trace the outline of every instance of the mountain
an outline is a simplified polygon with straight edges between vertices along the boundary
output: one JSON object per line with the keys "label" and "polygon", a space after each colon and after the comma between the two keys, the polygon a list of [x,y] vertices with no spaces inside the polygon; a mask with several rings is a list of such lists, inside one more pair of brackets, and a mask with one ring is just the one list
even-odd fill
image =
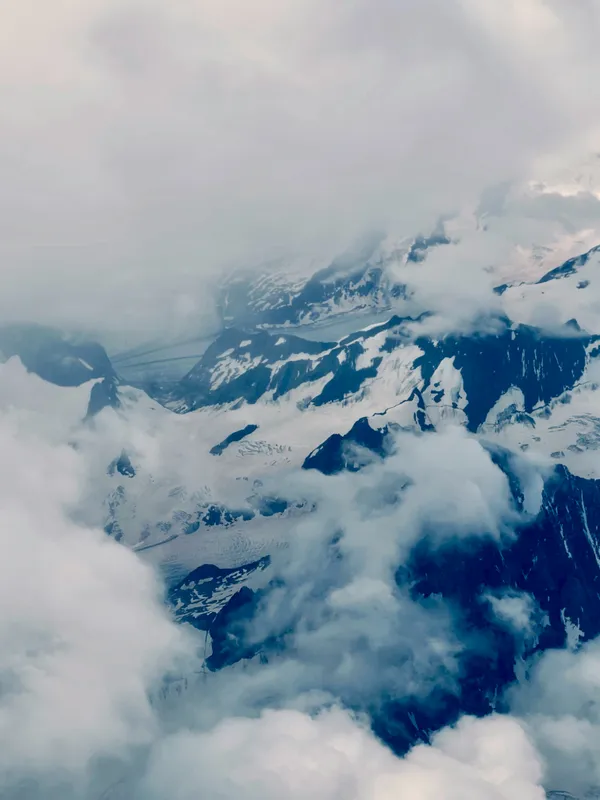
{"label": "mountain", "polygon": [[50,328],[34,325],[9,325],[0,327],[0,359],[5,360],[17,356],[27,370],[47,381],[61,387],[76,387],[94,380],[91,390],[87,416],[92,417],[107,406],[114,407],[118,406],[117,375],[106,352],[102,346],[95,342],[72,340],[59,331]]}
{"label": "mountain", "polygon": [[[331,342],[306,339],[294,332],[227,328],[207,350],[195,367],[158,400],[178,415],[232,420],[230,433],[212,445],[211,454],[229,461],[259,458],[278,441],[294,442],[284,461],[275,458],[271,466],[291,470],[299,465],[326,478],[347,470],[355,472],[394,453],[396,432],[410,430],[425,436],[449,423],[460,424],[480,439],[509,480],[515,511],[523,510],[521,475],[513,460],[521,453],[535,453],[550,462],[537,515],[519,530],[512,543],[474,537],[440,546],[426,537],[418,542],[396,576],[398,588],[408,590],[414,602],[426,606],[432,598],[442,598],[455,610],[457,626],[470,646],[461,657],[459,686],[450,692],[440,688],[436,698],[389,701],[373,715],[375,730],[399,753],[464,713],[480,715],[502,709],[503,691],[514,681],[519,663],[549,648],[578,645],[599,635],[600,559],[600,475],[588,458],[600,441],[600,417],[597,408],[599,343],[597,331],[587,332],[574,316],[550,328],[517,322],[502,314],[475,332],[436,338],[419,334],[419,319],[393,316]],[[193,571],[181,581],[172,599],[179,617],[210,633],[209,669],[218,669],[258,655],[267,661],[281,650],[277,637],[260,642],[246,638],[247,627],[270,592],[281,589],[267,568],[260,585],[253,587],[246,580],[263,562],[255,561],[230,569],[236,580],[226,581],[229,571],[206,565],[207,584],[225,579],[224,589],[214,589],[215,606],[207,615],[206,589],[190,597],[180,588],[197,585],[199,573]],[[580,273],[595,266],[597,247],[545,274],[530,285],[538,295],[567,280],[575,281],[579,293],[595,278]],[[517,601],[531,603],[531,629],[520,632],[497,610]],[[309,447],[317,433],[322,437],[315,447]],[[302,430],[302,443],[296,443],[296,430]]]}
{"label": "mountain", "polygon": [[[86,419],[67,419],[68,442],[86,458],[89,471],[80,516],[161,569],[167,581],[167,603],[176,620],[203,633],[208,671],[281,658],[290,629],[270,627],[261,639],[253,626],[272,597],[286,597],[286,576],[278,572],[292,530],[308,530],[323,495],[334,494],[337,479],[349,473],[357,481],[374,474],[372,466],[402,463],[402,434],[425,439],[459,425],[477,442],[506,478],[515,528],[513,537],[493,538],[483,529],[465,538],[452,537],[440,543],[437,530],[427,530],[395,566],[395,587],[425,613],[441,600],[452,613],[454,630],[466,645],[458,656],[458,675],[452,687],[441,684],[427,696],[382,697],[367,706],[375,731],[399,753],[466,713],[481,715],[504,708],[504,693],[527,660],[550,648],[573,647],[600,635],[600,472],[596,452],[600,446],[600,329],[595,298],[600,251],[598,245],[547,269],[497,284],[493,301],[472,326],[432,334],[433,311],[411,307],[411,290],[390,263],[426,271],[438,252],[459,246],[446,223],[428,236],[408,238],[393,249],[380,237],[294,283],[275,275],[228,280],[222,294],[223,327],[202,352],[186,352],[184,374],[151,363],[155,347],[109,358],[103,346],[30,325],[0,328],[0,349],[6,359],[18,358],[28,371],[66,391],[78,387],[90,392]],[[334,529],[330,549],[314,556],[313,573],[325,585],[340,567]],[[525,464],[533,464],[541,476],[539,508],[526,513]],[[526,607],[527,626],[514,623]],[[403,490],[389,501],[402,506]]]}
{"label": "mountain", "polygon": [[563,324],[575,318],[580,328],[592,333],[600,333],[600,327],[598,322],[596,293],[598,289],[598,267],[600,263],[600,247],[597,246],[568,260],[532,281],[518,281],[500,288],[507,312],[512,316],[526,321],[540,315],[547,316],[549,325]]}
{"label": "mountain", "polygon": [[203,565],[190,573],[170,591],[168,600],[178,621],[187,622],[199,629],[210,632],[221,611],[229,602],[252,578],[268,569],[270,562],[269,558],[265,558],[233,569],[220,569],[212,565]]}
{"label": "mountain", "polygon": [[[489,538],[450,541],[442,547],[426,537],[415,546],[407,563],[396,574],[397,587],[409,589],[413,601],[426,607],[431,598],[441,598],[453,607],[457,626],[470,646],[461,653],[459,687],[437,689],[436,701],[418,696],[388,701],[374,713],[375,730],[398,752],[405,752],[418,739],[426,739],[429,733],[454,722],[463,713],[479,715],[502,710],[502,692],[514,681],[519,663],[549,648],[577,646],[600,635],[600,480],[588,481],[573,476],[563,467],[557,467],[546,481],[539,515],[507,546]],[[211,668],[223,667],[259,654],[267,661],[276,656],[282,643],[276,638],[258,642],[248,636],[247,625],[271,591],[281,592],[280,583],[272,582],[254,591],[243,583],[250,572],[263,568],[262,564],[251,564],[232,573],[241,586],[232,592],[232,582],[220,587],[217,578],[225,582],[229,574],[206,567],[207,580],[216,581],[213,612],[208,613],[204,585],[189,598],[187,594],[205,572],[192,572],[175,591],[176,614],[199,628],[210,632],[212,640]],[[522,489],[505,452],[495,450],[494,457],[511,479],[515,507],[522,506]],[[510,612],[510,602],[531,603],[531,626],[527,629],[518,629]],[[507,614],[497,613],[506,604]]]}
{"label": "mountain", "polygon": [[[141,473],[131,482],[115,471],[97,481],[106,483],[107,513],[103,526],[115,537],[136,546],[152,546],[217,525],[237,528],[260,517],[287,515],[294,510],[266,493],[261,480],[274,468],[287,471],[314,466],[329,474],[348,464],[348,443],[384,454],[383,429],[415,429],[423,432],[453,421],[516,449],[564,454],[556,459],[572,465],[580,454],[596,446],[593,432],[600,423],[594,416],[575,413],[576,407],[587,403],[594,390],[587,377],[594,369],[598,350],[593,336],[571,336],[571,329],[549,337],[542,330],[499,320],[497,333],[434,339],[411,335],[412,320],[395,317],[329,344],[260,331],[249,335],[233,329],[221,333],[191,372],[162,395],[156,392],[154,405],[119,390],[125,415],[146,413],[157,424],[168,426],[170,446],[186,447],[190,434],[205,426],[211,432],[198,460],[204,475],[201,487],[188,491],[189,474],[168,472],[167,481]],[[586,424],[591,429],[585,451],[579,445]],[[540,438],[536,432],[541,426],[552,431]],[[557,440],[560,419],[561,443]]]}

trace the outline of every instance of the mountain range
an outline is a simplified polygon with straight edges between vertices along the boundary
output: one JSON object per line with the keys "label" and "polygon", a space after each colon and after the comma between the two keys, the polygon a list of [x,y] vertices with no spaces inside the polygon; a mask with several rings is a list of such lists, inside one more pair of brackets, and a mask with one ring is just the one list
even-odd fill
{"label": "mountain range", "polygon": [[[381,698],[366,703],[376,732],[399,754],[466,713],[480,716],[504,708],[504,693],[518,677],[519,666],[550,648],[578,647],[600,634],[600,341],[596,299],[600,244],[553,265],[545,257],[527,274],[491,275],[492,303],[466,330],[435,331],[435,312],[421,307],[397,266],[426,270],[431,253],[457,246],[449,224],[441,221],[432,233],[411,238],[392,248],[381,235],[372,237],[351,253],[301,279],[273,273],[234,275],[224,283],[221,296],[222,330],[196,354],[172,355],[182,343],[164,347],[156,360],[142,352],[109,355],[101,343],[32,325],[4,326],[0,331],[4,369],[25,370],[74,402],[58,402],[69,444],[89,455],[90,471],[85,507],[79,512],[123,545],[133,548],[163,571],[168,587],[165,601],[178,621],[202,631],[210,645],[204,666],[212,672],[257,659],[267,662],[280,657],[291,623],[249,636],[254,621],[285,581],[276,569],[291,526],[306,524],[319,506],[318,495],[346,474],[359,478],[404,462],[405,436],[425,438],[457,426],[481,448],[509,486],[508,507],[515,520],[512,534],[440,537],[444,520],[429,524],[395,568],[396,589],[426,610],[439,597],[454,610],[456,628],[470,645],[459,654],[455,684],[439,686],[425,697]],[[519,628],[506,612],[512,597],[532,603],[529,622]],[[551,302],[565,310],[566,319],[535,319],[529,310]],[[334,535],[318,569],[335,581],[336,540]],[[387,503],[401,506],[410,476]],[[531,490],[531,469],[541,481]]]}

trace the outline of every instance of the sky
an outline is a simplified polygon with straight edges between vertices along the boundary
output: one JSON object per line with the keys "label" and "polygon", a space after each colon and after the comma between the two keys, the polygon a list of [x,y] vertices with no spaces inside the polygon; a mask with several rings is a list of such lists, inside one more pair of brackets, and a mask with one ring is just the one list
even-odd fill
{"label": "sky", "polygon": [[254,268],[275,257],[283,263],[308,253],[322,259],[338,253],[368,230],[394,228],[409,236],[426,229],[441,215],[474,201],[485,186],[526,177],[540,158],[589,147],[597,128],[597,55],[592,33],[599,20],[595,0],[421,0],[356,0],[342,5],[331,0],[258,0],[250,5],[239,0],[88,0],[59,0],[42,8],[33,0],[10,0],[4,5],[1,30],[0,239],[0,313],[5,320],[23,319],[95,331],[118,331],[140,339],[215,329],[215,285],[230,268]]}

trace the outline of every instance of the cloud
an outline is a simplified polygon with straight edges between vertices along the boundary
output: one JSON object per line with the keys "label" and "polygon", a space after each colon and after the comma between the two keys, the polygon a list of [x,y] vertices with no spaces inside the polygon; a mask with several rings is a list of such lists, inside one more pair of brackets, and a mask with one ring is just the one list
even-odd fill
{"label": "cloud", "polygon": [[[224,269],[308,254],[325,261],[370,227],[415,234],[477,197],[490,184],[522,178],[544,151],[573,147],[597,125],[597,10],[592,3],[557,0],[356,0],[345,5],[328,0],[171,0],[56,0],[51,4],[9,0],[0,31],[2,129],[0,133],[0,320],[25,319],[141,339],[216,329],[215,286]],[[263,666],[253,663],[201,679],[181,698],[173,682],[163,704],[156,697],[165,677],[184,669],[193,683],[193,640],[163,610],[161,583],[134,553],[77,522],[90,490],[121,436],[148,470],[166,463],[195,478],[205,462],[194,452],[184,461],[166,426],[99,420],[96,430],[77,431],[79,452],[66,445],[84,411],[86,389],[65,391],[43,384],[12,361],[0,367],[0,742],[0,795],[21,800],[98,800],[97,787],[125,779],[127,799],[217,797],[414,798],[418,800],[542,800],[542,764],[525,731],[549,760],[550,779],[577,789],[597,780],[596,647],[544,657],[513,706],[525,722],[505,717],[464,719],[399,760],[376,739],[365,722],[334,706],[342,702],[370,711],[389,697],[426,696],[434,687],[453,691],[463,644],[456,638],[451,612],[440,603],[422,607],[396,586],[395,572],[419,537],[510,537],[518,521],[506,478],[475,439],[452,427],[434,436],[399,436],[396,455],[356,476],[297,477],[292,491],[316,500],[317,513],[282,532],[288,552],[273,559],[278,585],[266,597],[245,633],[252,641],[277,636],[285,649]],[[442,329],[467,327],[489,305],[494,276],[481,268],[512,254],[504,243],[511,219],[485,240],[474,233],[463,249],[442,248],[405,275],[420,290],[416,300],[440,313]],[[527,633],[532,614],[525,598],[489,597],[498,616]],[[539,477],[527,477],[527,512],[535,514],[540,492]],[[591,201],[578,211],[590,225],[597,205]]]}
{"label": "cloud", "polygon": [[524,646],[529,647],[536,646],[540,630],[547,622],[534,597],[530,593],[504,590],[500,592],[488,592],[482,598],[488,602],[497,620],[504,625],[518,638],[522,639]]}
{"label": "cloud", "polygon": [[0,413],[5,421],[12,420],[19,430],[26,431],[30,434],[38,434],[48,444],[63,444],[68,441],[69,434],[77,427],[86,414],[90,397],[90,383],[77,387],[60,387],[52,384],[27,371],[18,357],[14,357],[0,364]]}
{"label": "cloud", "polygon": [[344,796],[362,800],[385,800],[392,797],[409,797],[415,800],[462,800],[466,797],[482,800],[543,800],[545,794],[540,785],[542,770],[539,758],[520,724],[508,718],[492,717],[482,720],[463,718],[456,728],[443,730],[434,738],[431,746],[418,746],[403,759],[398,759],[373,736],[366,726],[338,708],[313,717],[294,711],[267,711],[256,719],[228,719],[206,733],[183,732],[163,742],[155,756],[141,797],[186,800],[197,797],[199,790],[205,796],[226,799],[243,796],[249,800],[278,798],[328,800]]}
{"label": "cloud", "polygon": [[[162,464],[161,427],[145,429],[146,417],[128,424],[111,409],[84,433],[76,427],[86,405],[81,389],[61,390],[25,373],[16,359],[1,366],[0,463],[0,604],[4,612],[0,621],[0,791],[11,800],[96,800],[100,797],[183,800],[200,792],[210,797],[245,795],[336,798],[341,793],[378,799],[407,793],[414,798],[541,799],[541,761],[528,741],[522,724],[509,718],[465,719],[399,760],[374,737],[366,723],[335,707],[341,703],[373,712],[389,698],[426,697],[436,689],[453,692],[463,643],[456,638],[451,612],[441,604],[422,607],[396,586],[395,572],[419,537],[427,533],[440,542],[453,537],[488,536],[503,542],[518,522],[506,477],[477,440],[452,425],[433,435],[399,434],[389,460],[372,464],[359,473],[326,478],[302,471],[293,481],[265,483],[265,489],[306,497],[318,509],[294,525],[286,521],[287,555],[274,558],[275,575],[283,584],[269,595],[247,631],[249,637],[283,634],[283,651],[269,656],[268,664],[251,663],[198,678],[189,637],[167,617],[156,577],[134,554],[101,533],[74,523],[92,471],[123,435],[145,455],[144,469]],[[524,467],[519,471],[533,514],[540,487]],[[163,677],[184,675],[188,681],[171,681],[162,700]],[[77,451],[63,443],[67,436],[81,442]]]}
{"label": "cloud", "polygon": [[531,665],[529,673],[509,695],[510,706],[514,714],[520,716],[531,732],[532,739],[548,764],[547,784],[550,789],[569,791],[580,797],[600,788],[600,761],[596,744],[600,730],[599,692],[600,688],[600,641],[596,639],[574,649],[554,650],[544,653]]}
{"label": "cloud", "polygon": [[77,526],[68,517],[78,498],[85,464],[71,448],[46,442],[23,427],[23,420],[0,416],[0,539],[2,554],[0,566],[0,741],[0,793],[7,797],[24,781],[26,796],[36,796],[32,787],[40,780],[43,796],[50,796],[52,788],[75,781],[83,792],[89,772],[99,759],[111,757],[127,761],[134,749],[151,741],[157,726],[148,694],[187,653],[185,632],[173,625],[163,607],[160,587],[151,570],[140,562],[134,554],[111,541],[103,533]]}
{"label": "cloud", "polygon": [[[210,702],[224,703],[228,714],[244,707],[249,714],[265,703],[285,705],[318,691],[354,707],[378,713],[391,699],[424,698],[439,692],[452,694],[459,691],[457,683],[464,646],[455,633],[453,615],[441,600],[422,604],[412,599],[407,588],[399,588],[396,574],[421,536],[430,536],[433,546],[458,538],[491,537],[501,543],[510,540],[523,517],[516,511],[505,474],[493,462],[488,452],[461,428],[451,426],[437,434],[400,434],[396,441],[396,454],[355,474],[345,473],[325,479],[310,472],[265,483],[264,490],[294,501],[301,497],[316,509],[294,523],[293,518],[283,521],[286,548],[273,556],[273,583],[261,596],[250,618],[242,616],[231,630],[232,651],[235,655],[261,650],[267,654],[267,663],[248,664],[243,673],[217,678]],[[539,502],[538,485],[531,490]]]}
{"label": "cloud", "polygon": [[0,39],[4,119],[0,147],[2,153],[0,318],[21,318],[139,336],[213,329],[217,322],[210,286],[228,264],[248,265],[293,253],[332,254],[369,228],[394,226],[410,236],[441,214],[472,200],[487,184],[522,176],[538,154],[570,143],[595,125],[597,54],[588,34],[597,19],[591,3],[577,14],[567,1],[426,0],[422,3],[357,0],[350,4],[262,0],[249,6],[239,0],[175,0],[171,3],[61,0],[42,9],[32,0],[10,0]]}
{"label": "cloud", "polygon": [[[564,324],[575,317],[588,332],[595,333],[599,307],[594,280],[584,293],[577,288],[579,280],[550,282],[536,285],[541,277],[568,260],[588,251],[600,242],[600,229],[598,225],[600,187],[599,158],[595,156],[582,160],[567,158],[562,164],[540,168],[544,180],[500,186],[476,207],[466,207],[458,217],[446,220],[445,229],[451,245],[429,249],[425,263],[392,263],[388,269],[395,280],[408,285],[411,303],[402,303],[400,311],[414,316],[427,311],[427,316],[413,327],[418,334],[440,337],[453,332],[465,333],[498,330],[498,316],[507,317],[516,322],[538,326],[551,335],[565,336]],[[500,296],[493,290],[502,285],[511,287]],[[581,281],[594,275],[582,274]],[[587,272],[593,273],[593,259]]]}

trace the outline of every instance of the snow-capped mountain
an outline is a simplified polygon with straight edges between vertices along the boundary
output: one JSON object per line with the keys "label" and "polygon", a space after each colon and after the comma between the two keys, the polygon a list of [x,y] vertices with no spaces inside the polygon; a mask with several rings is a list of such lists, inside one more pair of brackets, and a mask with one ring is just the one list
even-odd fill
{"label": "snow-capped mountain", "polygon": [[12,357],[18,357],[26,369],[51,383],[64,387],[77,387],[94,380],[90,394],[88,416],[93,416],[105,407],[118,405],[117,389],[118,379],[112,364],[104,348],[96,342],[72,340],[59,332],[48,328],[29,325],[12,325],[0,327],[0,360],[5,361]]}
{"label": "snow-capped mountain", "polygon": [[406,287],[388,268],[392,263],[422,263],[431,249],[451,242],[446,233],[444,224],[441,220],[430,234],[396,239],[374,234],[345,254],[332,260],[330,264],[307,274],[305,270],[291,272],[274,269],[256,274],[233,275],[224,285],[220,303],[224,323],[229,326],[263,329],[284,328],[304,328],[326,324],[344,316],[389,311],[397,299],[405,296]]}
{"label": "snow-capped mountain", "polygon": [[[278,572],[278,557],[289,548],[289,530],[310,521],[338,476],[369,474],[379,465],[403,463],[403,434],[426,438],[457,425],[482,448],[507,481],[515,535],[495,537],[485,533],[440,543],[434,526],[414,543],[395,574],[395,587],[425,609],[441,597],[453,609],[455,626],[469,646],[458,658],[459,670],[451,688],[440,686],[426,704],[416,696],[397,701],[391,696],[370,711],[376,731],[399,752],[465,713],[480,715],[502,708],[503,694],[527,659],[551,647],[576,647],[600,634],[600,342],[598,279],[600,238],[575,254],[568,249],[581,240],[574,234],[568,246],[521,249],[510,270],[505,262],[487,270],[489,297],[471,323],[440,332],[435,323],[439,309],[423,309],[411,280],[434,267],[442,252],[458,254],[471,233],[500,226],[502,218],[487,206],[467,220],[446,219],[428,236],[375,237],[349,255],[300,276],[273,272],[227,279],[221,294],[223,329],[200,349],[195,339],[186,349],[151,347],[109,357],[102,346],[36,327],[7,327],[0,330],[5,380],[24,381],[23,368],[37,377],[40,400],[56,418],[56,434],[86,457],[85,499],[74,513],[161,569],[168,583],[167,604],[177,620],[204,633],[207,669],[215,671],[246,660],[277,658],[286,629],[247,637],[247,627],[285,580]],[[516,628],[512,612],[527,606],[528,625]],[[408,477],[388,503],[401,505]],[[537,202],[550,192],[545,185],[530,189]],[[323,581],[333,568],[324,554]],[[532,469],[539,480],[531,501]]]}

